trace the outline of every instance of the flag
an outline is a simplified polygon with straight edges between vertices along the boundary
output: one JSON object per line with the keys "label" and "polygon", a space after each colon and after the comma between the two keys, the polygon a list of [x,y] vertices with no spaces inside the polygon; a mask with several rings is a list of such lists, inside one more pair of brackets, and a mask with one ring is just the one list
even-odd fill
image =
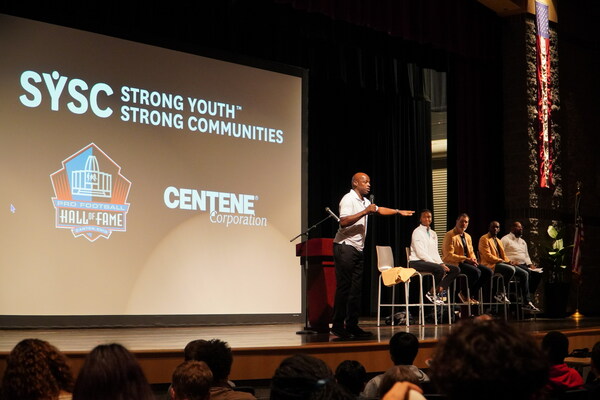
{"label": "flag", "polygon": [[573,273],[580,275],[582,270],[581,259],[581,243],[584,239],[583,226],[581,219],[582,218],[578,218],[575,229],[574,244],[572,256],[572,269]]}
{"label": "flag", "polygon": [[536,42],[537,61],[536,65],[538,94],[537,99],[538,127],[539,181],[540,187],[549,188],[553,180],[552,173],[552,167],[553,165],[552,154],[551,111],[550,72],[550,48],[549,31],[548,6],[540,2],[536,1],[536,29],[537,27]]}

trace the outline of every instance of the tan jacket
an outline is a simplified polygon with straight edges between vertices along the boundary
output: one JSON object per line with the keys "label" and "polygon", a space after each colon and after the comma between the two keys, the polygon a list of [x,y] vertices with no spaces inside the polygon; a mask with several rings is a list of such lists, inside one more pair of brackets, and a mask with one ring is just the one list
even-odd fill
{"label": "tan jacket", "polygon": [[[496,263],[510,263],[510,261],[506,255],[503,245],[500,239],[491,237],[489,233],[482,236],[479,241],[479,255],[480,259],[479,263],[488,267],[494,270]],[[496,244],[494,239],[498,240],[497,241],[500,252],[498,252]]]}
{"label": "tan jacket", "polygon": [[[467,259],[465,253],[460,235],[455,228],[449,231],[444,235],[442,251],[442,259],[444,263],[457,266],[460,263]],[[465,232],[465,239],[470,256],[474,257],[475,253],[473,248],[471,236]]]}

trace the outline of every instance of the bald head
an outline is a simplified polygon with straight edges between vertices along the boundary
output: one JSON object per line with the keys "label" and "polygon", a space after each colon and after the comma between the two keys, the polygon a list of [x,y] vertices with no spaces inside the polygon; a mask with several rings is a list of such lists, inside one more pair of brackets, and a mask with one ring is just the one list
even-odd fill
{"label": "bald head", "polygon": [[365,179],[369,180],[369,178],[367,174],[360,172],[358,172],[353,175],[351,183],[352,183],[352,188],[354,189],[361,180]]}
{"label": "bald head", "polygon": [[361,197],[366,196],[370,191],[370,179],[368,175],[361,172],[357,172],[352,178],[352,189],[356,191]]}
{"label": "bald head", "polygon": [[517,237],[521,237],[523,233],[523,229],[522,224],[518,221],[516,221],[512,224],[511,228],[511,232]]}
{"label": "bald head", "polygon": [[492,237],[496,237],[500,229],[500,225],[498,221],[492,221],[489,226],[489,233],[491,236]]}

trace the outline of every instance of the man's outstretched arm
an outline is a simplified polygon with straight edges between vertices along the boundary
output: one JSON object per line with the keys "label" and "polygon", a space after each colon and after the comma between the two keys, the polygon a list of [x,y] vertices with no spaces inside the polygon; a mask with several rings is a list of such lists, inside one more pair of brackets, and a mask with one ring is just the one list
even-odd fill
{"label": "man's outstretched arm", "polygon": [[403,216],[409,216],[413,215],[415,211],[410,210],[406,210],[392,209],[384,207],[379,207],[377,210],[377,214],[382,215],[388,216],[389,215],[394,215],[399,214]]}

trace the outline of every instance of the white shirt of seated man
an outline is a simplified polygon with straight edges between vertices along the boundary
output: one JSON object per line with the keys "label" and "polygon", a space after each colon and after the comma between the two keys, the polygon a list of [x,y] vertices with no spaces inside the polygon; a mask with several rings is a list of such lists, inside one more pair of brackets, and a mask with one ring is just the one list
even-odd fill
{"label": "white shirt of seated man", "polygon": [[528,246],[524,239],[522,239],[523,228],[520,222],[514,222],[511,228],[511,232],[502,237],[501,241],[506,255],[509,259],[517,264],[523,264],[532,269],[536,269],[531,260],[528,251]]}
{"label": "white shirt of seated man", "polygon": [[416,261],[420,260],[437,264],[444,265],[438,250],[438,240],[436,232],[430,227],[432,220],[432,216],[431,212],[426,210],[421,213],[420,218],[420,225],[413,231],[412,235],[409,260],[412,261]]}

